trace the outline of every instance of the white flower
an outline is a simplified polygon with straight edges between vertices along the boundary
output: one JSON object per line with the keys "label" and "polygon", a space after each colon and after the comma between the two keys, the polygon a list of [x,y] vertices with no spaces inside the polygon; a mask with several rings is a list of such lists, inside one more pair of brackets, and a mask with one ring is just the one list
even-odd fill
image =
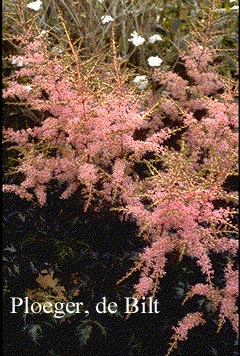
{"label": "white flower", "polygon": [[18,67],[22,67],[24,65],[23,61],[23,57],[19,56],[14,58],[13,59],[11,63],[14,65],[14,64]]}
{"label": "white flower", "polygon": [[152,56],[147,59],[149,66],[153,67],[156,66],[156,67],[161,65],[162,61],[162,59],[160,57],[156,56]]}
{"label": "white flower", "polygon": [[103,2],[104,4],[104,0],[97,0],[98,2],[102,4]]}
{"label": "white flower", "polygon": [[132,38],[127,40],[130,41],[136,46],[142,45],[144,42],[146,40],[142,37],[138,35],[136,31],[132,32],[134,33],[131,33]]}
{"label": "white flower", "polygon": [[28,65],[28,63],[25,59],[24,61],[22,56],[13,56],[11,62],[12,64],[17,66],[18,67],[23,67],[24,65]]}
{"label": "white flower", "polygon": [[27,6],[29,8],[35,11],[39,11],[40,10],[42,5],[42,1],[38,0],[37,1],[29,3]]}
{"label": "white flower", "polygon": [[26,85],[25,87],[28,91],[29,93],[32,89],[32,87],[30,85]]}
{"label": "white flower", "polygon": [[216,12],[221,13],[226,13],[227,9],[226,11],[226,8],[219,8],[215,10]]}
{"label": "white flower", "polygon": [[18,60],[14,60],[13,59],[12,64],[16,64],[18,68],[19,67],[22,67],[23,66],[23,62],[20,58],[20,60],[16,61]]}
{"label": "white flower", "polygon": [[162,37],[158,34],[156,34],[152,35],[150,38],[149,36],[148,42],[151,43],[155,43],[157,41],[162,41]]}
{"label": "white flower", "polygon": [[231,10],[235,10],[239,11],[239,7],[240,6],[236,5],[232,7],[231,6]]}
{"label": "white flower", "polygon": [[102,16],[101,19],[103,24],[110,23],[108,22],[113,22],[114,20],[111,16],[107,15],[106,16]]}
{"label": "white flower", "polygon": [[146,88],[148,84],[148,80],[146,75],[138,75],[134,78],[133,83],[138,84],[138,88],[140,89],[144,89]]}

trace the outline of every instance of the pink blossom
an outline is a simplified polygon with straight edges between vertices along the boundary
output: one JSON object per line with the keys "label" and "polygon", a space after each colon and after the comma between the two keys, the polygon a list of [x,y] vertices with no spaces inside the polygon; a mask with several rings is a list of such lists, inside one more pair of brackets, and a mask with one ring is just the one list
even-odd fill
{"label": "pink blossom", "polygon": [[84,163],[86,164],[81,165],[78,170],[78,179],[82,181],[82,182],[87,185],[94,184],[99,180],[98,172],[97,168],[93,165],[88,163]]}
{"label": "pink blossom", "polygon": [[196,313],[188,313],[179,323],[178,321],[178,326],[172,328],[175,332],[173,336],[172,336],[174,347],[176,347],[177,342],[187,340],[189,330],[200,325],[204,325],[205,324],[205,320],[203,318],[202,313],[198,312],[194,312]]}

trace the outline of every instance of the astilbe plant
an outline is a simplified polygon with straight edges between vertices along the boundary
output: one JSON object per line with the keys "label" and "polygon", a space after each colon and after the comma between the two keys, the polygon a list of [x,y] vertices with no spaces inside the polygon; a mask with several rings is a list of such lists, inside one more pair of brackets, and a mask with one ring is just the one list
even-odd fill
{"label": "astilbe plant", "polygon": [[[211,301],[214,308],[220,312],[219,321],[219,330],[227,318],[231,321],[233,328],[237,333],[238,317],[236,307],[238,294],[237,285],[238,275],[231,262],[227,265],[225,274],[226,282],[225,288],[219,289],[214,283],[215,276],[212,258],[213,254],[228,254],[231,261],[237,253],[238,245],[236,238],[237,232],[233,222],[236,211],[234,207],[237,202],[237,194],[226,189],[226,183],[229,176],[237,174],[238,137],[237,128],[237,105],[234,101],[235,89],[234,84],[227,83],[211,69],[211,51],[192,44],[190,53],[184,56],[187,80],[174,73],[163,73],[156,71],[154,76],[164,87],[161,97],[162,104],[160,110],[160,115],[171,125],[178,126],[183,132],[177,146],[173,147],[169,144],[163,147],[160,155],[156,155],[153,159],[144,160],[149,173],[146,179],[135,185],[134,202],[130,195],[125,193],[125,206],[123,210],[126,216],[133,215],[143,234],[150,244],[140,256],[139,260],[127,276],[140,269],[141,273],[139,282],[135,287],[135,297],[139,299],[152,293],[154,295],[159,287],[160,279],[165,275],[168,258],[172,252],[178,251],[180,260],[185,255],[195,259],[206,279],[206,284],[194,286],[186,298],[184,302],[191,296],[198,294],[203,295]],[[192,324],[181,322],[181,329],[186,333],[188,328],[193,328]],[[176,340],[182,339],[177,336],[169,350],[173,350]],[[202,75],[205,79],[202,84],[200,80]],[[201,323],[199,316],[197,324]]]}
{"label": "astilbe plant", "polygon": [[[237,195],[225,187],[228,177],[237,174],[236,164],[238,151],[237,120],[237,104],[233,101],[236,94],[235,84],[222,78],[215,70],[212,63],[216,55],[212,48],[203,48],[195,43],[188,45],[182,56],[186,72],[183,79],[178,73],[155,71],[152,78],[163,88],[160,95],[149,93],[144,96],[133,90],[121,72],[117,59],[115,44],[113,39],[113,63],[107,72],[90,62],[81,62],[70,40],[71,55],[53,55],[46,44],[43,33],[33,40],[23,36],[21,58],[10,58],[17,63],[20,59],[22,66],[8,82],[8,86],[3,93],[4,99],[17,98],[32,109],[45,113],[45,118],[39,126],[15,131],[11,128],[4,128],[4,141],[15,143],[13,147],[19,151],[19,160],[14,172],[21,174],[22,180],[19,184],[4,185],[4,192],[13,192],[29,200],[36,198],[42,207],[47,201],[47,190],[53,180],[68,184],[61,197],[65,199],[79,189],[85,200],[85,211],[91,204],[99,208],[103,204],[118,211],[124,219],[134,219],[148,245],[140,255],[135,265],[119,283],[135,271],[140,270],[140,280],[135,286],[134,296],[140,300],[143,296],[155,295],[165,274],[170,255],[177,252],[180,260],[186,255],[195,260],[205,278],[205,283],[194,285],[186,296],[185,301],[194,295],[203,295],[211,301],[215,309],[219,311],[219,329],[227,318],[232,322],[234,330],[237,330],[236,307],[237,290],[236,285],[237,274],[232,262],[227,263],[225,274],[226,284],[221,290],[215,283],[215,275],[212,254],[227,254],[230,261],[234,260],[237,250],[236,230],[233,222],[236,211]],[[188,330],[205,322],[201,313],[189,313],[179,324],[168,353],[174,349],[178,341],[186,339]],[[93,75],[104,76],[104,81],[93,79]],[[146,167],[140,172],[135,168],[139,164]],[[27,78],[28,85],[21,83],[22,77]]]}

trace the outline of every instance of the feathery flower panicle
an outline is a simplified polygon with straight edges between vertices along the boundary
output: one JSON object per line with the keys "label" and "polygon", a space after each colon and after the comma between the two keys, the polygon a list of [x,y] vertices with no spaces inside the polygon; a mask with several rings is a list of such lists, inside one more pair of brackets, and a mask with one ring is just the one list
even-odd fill
{"label": "feathery flower panicle", "polygon": [[187,81],[181,78],[178,74],[170,72],[166,72],[168,73],[164,73],[157,75],[155,72],[155,75],[156,81],[160,82],[164,86],[166,90],[170,92],[172,97],[175,99],[181,100],[181,102],[186,102],[187,96],[186,90],[188,83]]}
{"label": "feathery flower panicle", "polygon": [[168,99],[164,99],[161,108],[165,114],[169,115],[173,120],[179,118],[179,112],[178,108],[173,101],[174,100]]}
{"label": "feathery flower panicle", "polygon": [[78,170],[78,179],[84,183],[86,185],[95,184],[99,179],[98,171],[95,165],[87,163],[86,163],[82,165],[81,165]]}
{"label": "feathery flower panicle", "polygon": [[190,330],[196,326],[205,324],[205,320],[203,318],[201,313],[197,312],[195,313],[188,313],[179,323],[178,321],[178,325],[179,326],[171,328],[175,331],[175,336],[172,338],[176,339],[175,338],[180,341],[183,341],[187,339],[187,335],[189,331]]}
{"label": "feathery flower panicle", "polygon": [[135,286],[136,294],[142,297],[148,295],[150,289],[151,290],[152,290],[153,284],[153,279],[144,275],[141,277],[140,278],[139,283]]}
{"label": "feathery flower panicle", "polygon": [[3,187],[3,192],[12,193],[13,193],[17,194],[20,198],[25,199],[28,201],[32,201],[34,197],[33,198],[33,194],[29,193],[25,188],[20,185],[10,184],[5,184]]}
{"label": "feathery flower panicle", "polygon": [[174,332],[175,332],[173,336],[172,337],[173,340],[169,348],[166,356],[169,356],[175,348],[177,348],[178,341],[183,341],[187,340],[188,336],[188,332],[195,327],[205,324],[205,320],[203,318],[202,313],[198,312],[194,312],[196,313],[189,313],[179,322],[177,327],[173,327]]}
{"label": "feathery flower panicle", "polygon": [[239,332],[238,307],[239,287],[238,289],[239,274],[239,270],[234,270],[232,264],[228,263],[225,269],[225,273],[226,285],[223,295],[220,308],[219,325],[219,331],[224,323],[226,318],[228,318],[232,324],[234,331],[238,334]]}
{"label": "feathery flower panicle", "polygon": [[125,177],[124,171],[126,167],[126,162],[123,160],[117,159],[114,164],[113,169],[112,177],[113,177],[114,182],[118,184],[122,184],[122,183],[124,179],[124,175]]}
{"label": "feathery flower panicle", "polygon": [[12,82],[12,86],[6,90],[3,91],[3,98],[6,98],[10,96],[20,97],[25,100],[25,99],[29,98],[29,95],[32,90],[32,87],[29,85],[25,85],[17,83],[19,82],[13,81]]}
{"label": "feathery flower panicle", "polygon": [[188,75],[194,80],[194,84],[197,90],[198,94],[208,96],[214,93],[218,90],[223,88],[224,83],[220,80],[218,75],[210,66],[213,60],[213,58],[211,50],[207,48],[203,48],[197,44],[192,43],[190,47],[190,51],[191,55],[185,54],[183,57]]}

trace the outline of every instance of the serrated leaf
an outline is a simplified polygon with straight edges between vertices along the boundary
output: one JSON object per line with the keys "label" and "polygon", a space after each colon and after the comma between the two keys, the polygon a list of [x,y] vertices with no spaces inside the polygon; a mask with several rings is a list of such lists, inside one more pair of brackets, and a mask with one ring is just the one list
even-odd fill
{"label": "serrated leaf", "polygon": [[102,324],[97,321],[94,321],[94,324],[100,329],[102,336],[103,334],[106,338],[106,329]]}
{"label": "serrated leaf", "polygon": [[8,247],[4,248],[4,251],[8,251],[12,253],[16,252],[16,250],[13,246],[9,247],[11,246],[6,246]]}
{"label": "serrated leaf", "polygon": [[78,332],[79,338],[82,344],[85,345],[86,345],[91,336],[92,332],[92,325],[90,325],[89,321],[83,321],[79,327],[78,328]]}
{"label": "serrated leaf", "polygon": [[40,324],[29,324],[25,326],[23,330],[27,330],[28,333],[31,338],[32,338],[33,342],[37,344],[38,342],[39,337],[42,335],[42,328]]}
{"label": "serrated leaf", "polygon": [[17,274],[21,273],[20,272],[19,266],[14,264],[13,267],[15,273]]}

